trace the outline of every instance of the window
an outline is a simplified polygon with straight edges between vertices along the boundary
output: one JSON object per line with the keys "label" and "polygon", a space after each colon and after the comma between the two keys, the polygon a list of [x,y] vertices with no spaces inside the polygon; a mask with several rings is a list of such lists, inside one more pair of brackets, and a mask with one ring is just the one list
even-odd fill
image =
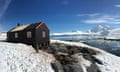
{"label": "window", "polygon": [[46,32],[44,31],[42,31],[42,37],[45,38],[46,36]]}
{"label": "window", "polygon": [[31,31],[28,31],[27,34],[27,38],[32,38],[32,34]]}
{"label": "window", "polygon": [[14,34],[15,38],[18,38],[18,33],[16,33]]}

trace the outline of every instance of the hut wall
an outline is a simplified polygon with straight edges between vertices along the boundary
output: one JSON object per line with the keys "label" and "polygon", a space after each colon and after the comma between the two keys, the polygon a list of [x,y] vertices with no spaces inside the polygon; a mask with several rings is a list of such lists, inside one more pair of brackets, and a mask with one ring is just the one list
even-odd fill
{"label": "hut wall", "polygon": [[[38,29],[36,31],[36,43],[42,44],[39,46],[44,46],[49,44],[49,32],[48,28],[44,25],[43,25]],[[43,32],[45,32],[45,37],[43,37]]]}

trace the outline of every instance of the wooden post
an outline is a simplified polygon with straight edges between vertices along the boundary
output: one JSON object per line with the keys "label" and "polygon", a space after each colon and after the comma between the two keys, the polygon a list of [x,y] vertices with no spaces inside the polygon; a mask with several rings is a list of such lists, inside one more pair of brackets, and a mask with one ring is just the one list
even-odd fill
{"label": "wooden post", "polygon": [[35,47],[37,54],[39,51],[39,44],[36,44],[36,49]]}

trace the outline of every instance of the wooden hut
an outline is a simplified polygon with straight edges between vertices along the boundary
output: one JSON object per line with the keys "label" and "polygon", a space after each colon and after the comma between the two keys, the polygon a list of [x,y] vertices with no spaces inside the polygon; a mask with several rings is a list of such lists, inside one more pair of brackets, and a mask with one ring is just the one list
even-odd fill
{"label": "wooden hut", "polygon": [[45,23],[44,22],[41,22],[37,23],[23,25],[19,25],[13,28],[7,32],[7,40],[8,42],[23,43],[32,45],[38,52],[39,47],[40,48],[44,48],[49,46],[49,30]]}

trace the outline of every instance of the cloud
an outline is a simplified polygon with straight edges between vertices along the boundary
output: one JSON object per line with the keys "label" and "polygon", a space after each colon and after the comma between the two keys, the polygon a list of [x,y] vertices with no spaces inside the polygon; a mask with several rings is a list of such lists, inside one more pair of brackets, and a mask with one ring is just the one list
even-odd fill
{"label": "cloud", "polygon": [[106,15],[99,15],[99,16],[92,18],[90,18],[82,21],[85,23],[92,24],[98,24],[102,23],[109,24],[120,24],[120,16],[116,16]]}
{"label": "cloud", "polygon": [[103,19],[93,19],[89,20],[85,20],[84,23],[95,24],[102,23],[106,23],[107,21]]}
{"label": "cloud", "polygon": [[120,4],[116,5],[113,6],[120,8]]}
{"label": "cloud", "polygon": [[116,22],[118,21],[114,22],[110,22],[113,24],[120,24],[120,21]]}
{"label": "cloud", "polygon": [[8,7],[12,0],[0,0],[0,19],[6,11]]}
{"label": "cloud", "polygon": [[92,14],[78,14],[75,16],[88,16],[92,17],[100,15],[99,13],[94,13]]}

